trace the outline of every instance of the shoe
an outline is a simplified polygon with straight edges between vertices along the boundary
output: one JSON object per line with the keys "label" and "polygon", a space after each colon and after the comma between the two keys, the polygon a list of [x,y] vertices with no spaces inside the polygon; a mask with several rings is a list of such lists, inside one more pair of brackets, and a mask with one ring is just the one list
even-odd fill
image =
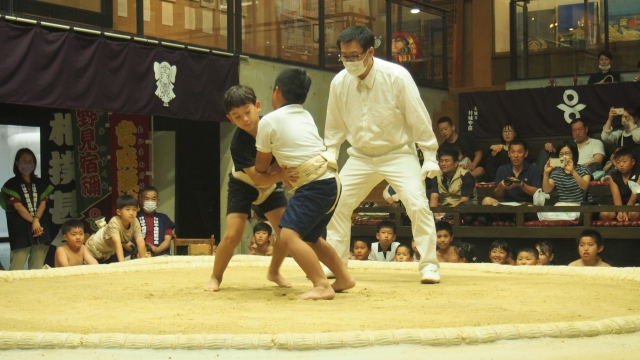
{"label": "shoe", "polygon": [[328,279],[335,279],[335,276],[331,270],[327,267],[323,265],[322,267],[325,275]]}
{"label": "shoe", "polygon": [[440,282],[440,275],[438,266],[433,264],[432,264],[425,266],[421,271],[422,276],[421,281],[422,284],[436,284]]}

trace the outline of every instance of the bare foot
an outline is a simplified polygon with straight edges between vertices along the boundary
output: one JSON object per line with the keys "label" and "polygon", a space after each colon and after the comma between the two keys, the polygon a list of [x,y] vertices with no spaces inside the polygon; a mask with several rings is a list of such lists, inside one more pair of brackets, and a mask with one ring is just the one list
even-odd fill
{"label": "bare foot", "polygon": [[340,292],[354,287],[356,284],[355,280],[350,275],[346,278],[336,279],[331,285],[331,286],[335,292]]}
{"label": "bare foot", "polygon": [[299,294],[299,298],[303,300],[330,300],[334,298],[335,294],[334,290],[329,286],[326,287],[322,286],[317,286],[307,292],[300,295]]}
{"label": "bare foot", "polygon": [[216,292],[220,290],[219,288],[220,282],[216,279],[212,278],[205,286],[204,291]]}
{"label": "bare foot", "polygon": [[291,288],[292,286],[279,272],[275,274],[273,274],[269,273],[267,277],[268,280],[277,284],[279,287],[284,288]]}

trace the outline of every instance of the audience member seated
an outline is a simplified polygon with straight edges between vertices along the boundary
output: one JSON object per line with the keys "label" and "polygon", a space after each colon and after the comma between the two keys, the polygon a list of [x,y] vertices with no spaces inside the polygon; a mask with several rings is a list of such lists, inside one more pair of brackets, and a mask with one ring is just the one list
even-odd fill
{"label": "audience member seated", "polygon": [[618,147],[610,156],[610,158],[607,162],[603,168],[603,170],[605,173],[604,177],[600,180],[603,181],[609,177],[615,172],[617,172],[617,169],[615,165],[615,153],[620,149],[622,148]]}
{"label": "audience member seated", "polygon": [[139,197],[140,205],[142,210],[138,212],[137,217],[140,224],[142,234],[145,239],[145,243],[150,245],[152,250],[151,252],[153,256],[166,255],[170,255],[170,248],[171,240],[174,236],[174,231],[175,225],[167,215],[163,213],[155,212],[160,202],[158,190],[152,186],[148,186],[142,190]]}
{"label": "audience member seated", "polygon": [[[639,178],[638,172],[635,170],[635,160],[631,150],[627,148],[621,148],[614,155],[617,171],[611,175],[609,183],[611,193],[614,205],[635,205],[638,201],[637,195],[633,193],[629,186],[630,181],[638,182]],[[640,217],[640,212],[601,212],[599,216],[600,220],[609,221],[613,220],[622,221],[638,220]]]}
{"label": "audience member seated", "polygon": [[601,254],[604,249],[604,240],[599,232],[591,229],[586,229],[581,232],[576,241],[580,258],[577,260],[572,262],[567,266],[584,266],[607,267],[611,266],[602,260]]}
{"label": "audience member seated", "polygon": [[91,255],[84,244],[84,229],[83,225],[79,220],[71,219],[62,224],[61,231],[66,244],[57,248],[55,254],[55,267],[61,267],[74,266],[86,264],[91,265],[97,265],[98,263]]}
{"label": "audience member seated", "polygon": [[457,161],[458,159],[458,166],[464,168],[462,169],[466,169],[471,162],[471,161],[467,156],[463,148],[459,147],[460,146],[455,146],[454,149],[458,154]]}
{"label": "audience member seated", "polygon": [[[592,173],[602,169],[602,165],[605,155],[604,145],[601,140],[589,138],[588,133],[588,128],[581,119],[574,119],[571,124],[572,135],[578,150],[578,159],[575,163],[588,167]],[[557,157],[552,143],[548,142],[545,146],[544,150],[540,153],[537,161],[537,165],[540,171],[542,172],[549,157]]]}
{"label": "audience member seated", "polygon": [[413,252],[409,246],[405,245],[399,245],[396,250],[396,251],[394,259],[395,262],[413,262],[414,260],[413,256]]}
{"label": "audience member seated", "polygon": [[579,205],[583,202],[592,202],[591,194],[588,191],[591,178],[591,173],[587,167],[577,163],[578,157],[578,151],[575,144],[570,141],[565,141],[563,144],[559,145],[556,151],[559,156],[560,160],[564,160],[564,166],[560,167],[555,167],[550,165],[551,159],[548,159],[544,169],[542,184],[543,191],[550,193],[555,187],[559,197],[557,205]]}
{"label": "audience member seated", "polygon": [[510,144],[508,148],[508,155],[510,163],[499,167],[496,173],[494,191],[495,198],[489,197],[483,198],[482,205],[495,205],[499,203],[498,199],[503,199],[509,201],[533,203],[533,195],[542,185],[542,177],[537,167],[526,162],[526,158],[528,155],[528,150],[526,142],[520,139],[514,139]]}
{"label": "audience member seated", "polygon": [[527,247],[522,249],[518,252],[516,261],[516,265],[521,266],[526,266],[539,265],[540,263],[538,250],[531,248]]}
{"label": "audience member seated", "polygon": [[362,240],[356,240],[353,245],[353,252],[356,260],[359,260],[364,261],[369,260],[369,256],[371,252],[370,245],[368,241]]}
{"label": "audience member seated", "polygon": [[604,50],[598,54],[599,67],[601,71],[591,75],[588,80],[587,84],[620,83],[620,74],[615,72],[611,71],[611,64],[613,59],[613,55],[610,51]]}
{"label": "audience member seated", "polygon": [[468,243],[460,243],[455,247],[457,248],[458,262],[461,263],[476,263],[475,248],[472,244]]}
{"label": "audience member seated", "polygon": [[399,242],[395,242],[396,236],[396,225],[390,221],[382,221],[377,226],[376,238],[378,242],[373,243],[371,247],[371,251],[369,255],[369,260],[380,261],[394,261],[395,253],[397,248],[400,244]]}
{"label": "audience member seated", "polygon": [[469,171],[474,178],[479,179],[483,176],[485,170],[481,167],[482,155],[482,151],[479,147],[475,138],[470,133],[455,133],[455,126],[450,118],[445,116],[438,120],[438,127],[440,132],[444,139],[444,142],[439,146],[439,150],[445,147],[449,147],[454,148],[458,146],[463,149],[464,153],[472,159],[471,163],[466,166],[465,170]]}
{"label": "audience member seated", "polygon": [[130,195],[121,195],[116,201],[117,215],[112,217],[107,225],[101,228],[86,241],[86,246],[93,257],[100,263],[105,263],[109,262],[111,257],[115,254],[118,262],[124,262],[124,250],[131,251],[133,247],[132,239],[134,239],[139,253],[139,257],[145,257],[145,247],[144,237],[142,236],[140,224],[136,216],[138,204],[136,198]]}
{"label": "audience member seated", "polygon": [[[615,108],[610,108],[609,116],[603,128],[601,136],[603,142],[613,144],[620,148],[627,148],[632,150],[633,154],[637,161],[640,161],[640,128],[637,124],[640,116],[640,108],[624,108],[622,114],[620,115]],[[616,116],[621,115],[621,125],[624,129],[613,130],[612,123],[613,120]]]}
{"label": "audience member seated", "polygon": [[[436,206],[440,201],[442,206],[447,206],[454,207],[460,205],[477,205],[477,193],[475,187],[475,180],[471,173],[461,167],[458,166],[458,156],[454,149],[447,147],[441,147],[438,151],[438,158],[440,170],[439,174],[435,178],[426,178],[426,190],[431,206]],[[433,215],[437,218],[445,216],[445,213],[436,213]]]}
{"label": "audience member seated", "polygon": [[259,222],[254,226],[253,230],[252,247],[249,253],[251,255],[271,256],[273,251],[273,247],[271,243],[272,239],[272,229],[270,225],[263,222]]}
{"label": "audience member seated", "polygon": [[483,158],[485,161],[485,169],[488,179],[495,179],[499,167],[510,163],[510,159],[508,155],[508,148],[512,140],[518,137],[518,133],[514,125],[509,123],[504,125],[502,128],[500,136],[501,141],[500,143],[491,145],[485,154]]}
{"label": "audience member seated", "polygon": [[537,251],[539,255],[540,265],[554,265],[553,260],[555,255],[554,252],[554,247],[550,242],[544,241],[542,242],[538,242],[535,246]]}
{"label": "audience member seated", "polygon": [[500,240],[495,240],[491,245],[489,251],[489,257],[491,262],[497,264],[509,264],[509,258],[511,255],[512,250],[506,241]]}
{"label": "audience member seated", "polygon": [[437,238],[437,251],[436,251],[438,262],[459,262],[458,252],[456,247],[451,245],[453,238],[453,229],[452,225],[448,222],[444,221],[438,221],[435,225],[436,232]]}

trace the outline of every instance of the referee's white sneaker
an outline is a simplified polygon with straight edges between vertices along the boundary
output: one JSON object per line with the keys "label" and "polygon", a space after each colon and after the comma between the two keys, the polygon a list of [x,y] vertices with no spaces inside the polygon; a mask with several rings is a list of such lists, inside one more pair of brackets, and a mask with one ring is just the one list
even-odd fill
{"label": "referee's white sneaker", "polygon": [[422,276],[421,281],[422,284],[436,284],[440,282],[440,278],[439,267],[435,264],[429,264],[420,271]]}
{"label": "referee's white sneaker", "polygon": [[335,277],[335,276],[331,270],[327,267],[324,265],[322,265],[322,268],[325,275],[328,279],[334,279]]}

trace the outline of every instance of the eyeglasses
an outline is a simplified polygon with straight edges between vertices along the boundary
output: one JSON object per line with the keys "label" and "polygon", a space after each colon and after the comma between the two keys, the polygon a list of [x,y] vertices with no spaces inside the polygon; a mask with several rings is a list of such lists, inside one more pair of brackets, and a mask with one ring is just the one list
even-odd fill
{"label": "eyeglasses", "polygon": [[572,157],[572,153],[570,152],[563,152],[558,154],[560,158],[561,157]]}
{"label": "eyeglasses", "polygon": [[359,61],[361,56],[367,53],[368,50],[366,50],[361,53],[362,54],[357,55],[349,56],[338,55],[338,60],[342,62],[352,62]]}
{"label": "eyeglasses", "polygon": [[505,134],[509,134],[514,133],[514,130],[503,130],[502,133]]}

